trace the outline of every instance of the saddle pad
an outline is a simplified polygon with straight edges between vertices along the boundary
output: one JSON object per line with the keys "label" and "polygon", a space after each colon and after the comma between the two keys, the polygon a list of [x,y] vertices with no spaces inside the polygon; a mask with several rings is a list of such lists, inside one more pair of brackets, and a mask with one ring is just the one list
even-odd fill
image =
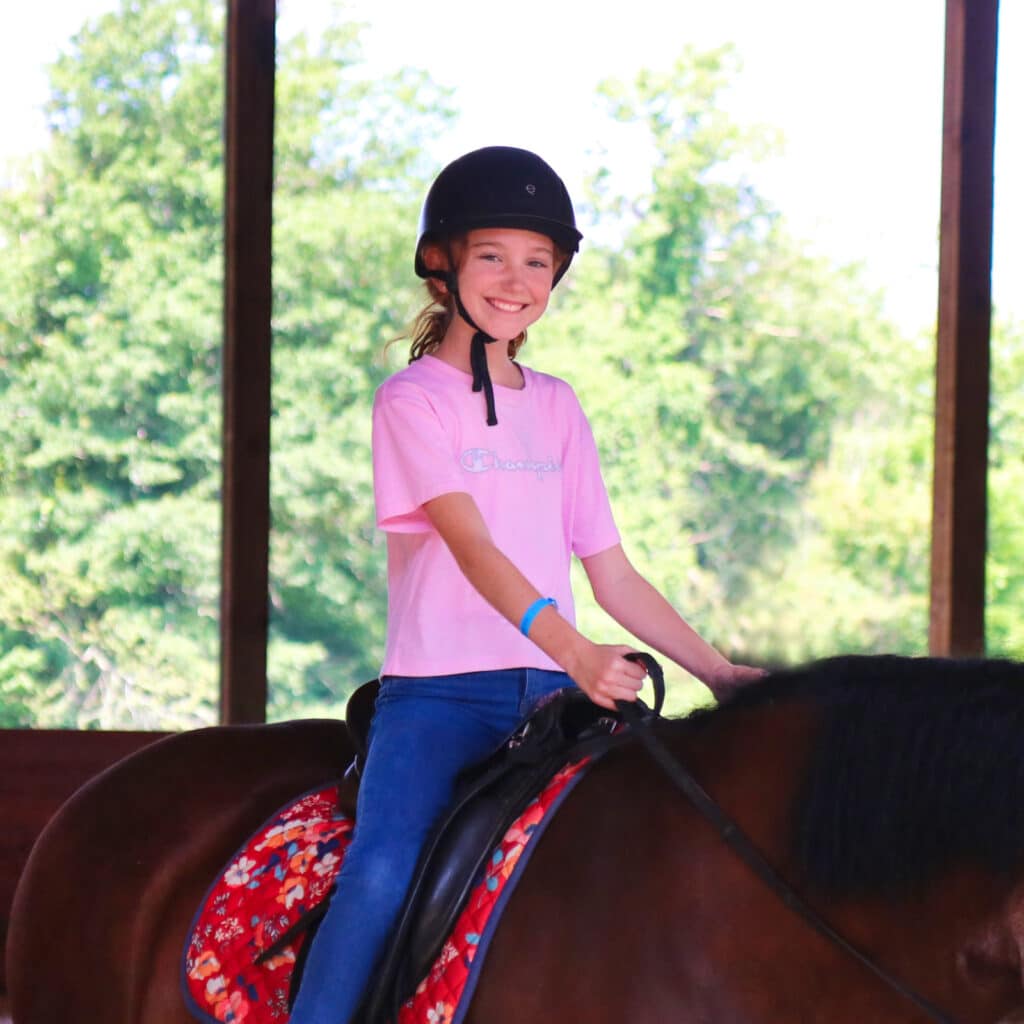
{"label": "saddle pad", "polygon": [[337,815],[337,784],[333,784],[299,797],[268,820],[242,847],[207,892],[194,919],[184,953],[183,980],[187,1007],[199,1021],[279,1024],[288,1020],[288,996],[291,973],[302,938],[285,948],[281,954],[258,966],[253,961],[329,893],[352,836],[353,821]]}
{"label": "saddle pad", "polygon": [[[244,845],[208,891],[191,927],[183,958],[183,983],[188,1010],[203,1024],[284,1024],[289,1020],[288,995],[293,965],[304,938],[301,934],[281,954],[258,966],[253,960],[330,891],[350,841],[354,821],[338,816],[336,784],[306,794],[276,813]],[[560,769],[513,823],[491,855],[434,966],[399,1013],[398,1024],[459,1024],[467,1009],[485,953],[506,902],[518,881],[517,865],[523,867],[534,849],[530,842],[541,834],[589,758]]]}

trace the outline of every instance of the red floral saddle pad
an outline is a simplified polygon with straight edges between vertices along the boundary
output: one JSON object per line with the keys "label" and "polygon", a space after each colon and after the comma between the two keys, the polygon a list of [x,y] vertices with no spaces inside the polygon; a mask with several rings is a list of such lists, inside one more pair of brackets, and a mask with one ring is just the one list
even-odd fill
{"label": "red floral saddle pad", "polygon": [[[304,938],[301,934],[277,956],[257,966],[254,960],[327,895],[341,866],[351,838],[354,821],[339,814],[335,784],[305,794],[275,814],[244,844],[208,891],[193,922],[184,950],[182,980],[188,1010],[203,1024],[284,1024],[289,1020],[288,996],[293,966]],[[468,1007],[478,971],[504,905],[519,880],[515,868],[524,866],[532,850],[531,846],[580,775],[586,759],[559,771],[510,827],[492,853],[435,964],[400,1013],[398,1024],[458,1024]]]}

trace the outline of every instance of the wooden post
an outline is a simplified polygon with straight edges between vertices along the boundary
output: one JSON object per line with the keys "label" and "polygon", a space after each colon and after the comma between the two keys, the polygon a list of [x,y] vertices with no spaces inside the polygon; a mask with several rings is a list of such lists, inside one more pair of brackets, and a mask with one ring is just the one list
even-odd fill
{"label": "wooden post", "polygon": [[984,653],[984,630],[988,431],[996,66],[998,0],[947,0],[943,137],[931,577],[930,652],[936,655],[964,656]]}
{"label": "wooden post", "polygon": [[268,616],[269,500],[271,341],[271,258],[276,0],[228,0],[227,15],[225,155],[225,272],[224,293],[222,561],[221,628],[221,718],[224,723],[264,722],[266,715],[266,655]]}

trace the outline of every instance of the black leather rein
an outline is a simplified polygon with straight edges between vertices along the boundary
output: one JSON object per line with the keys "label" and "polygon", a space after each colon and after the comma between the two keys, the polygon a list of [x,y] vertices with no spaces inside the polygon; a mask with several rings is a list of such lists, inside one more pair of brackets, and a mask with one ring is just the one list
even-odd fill
{"label": "black leather rein", "polygon": [[[957,1024],[954,1019],[884,969],[835,930],[781,878],[742,829],[705,790],[678,758],[670,752],[654,733],[650,723],[658,719],[657,711],[653,714],[641,704],[617,701],[617,708],[622,718],[648,753],[699,812],[718,832],[726,844],[780,899],[786,906],[800,916],[816,931],[859,962],[883,982],[904,997],[937,1024]],[[664,681],[661,667],[653,657],[643,653],[626,655],[645,666],[655,690],[656,709],[660,709],[664,696]]]}

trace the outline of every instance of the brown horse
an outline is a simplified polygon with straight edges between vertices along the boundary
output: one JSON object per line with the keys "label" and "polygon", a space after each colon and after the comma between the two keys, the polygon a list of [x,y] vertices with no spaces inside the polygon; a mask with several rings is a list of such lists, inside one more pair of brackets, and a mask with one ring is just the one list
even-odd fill
{"label": "brown horse", "polygon": [[[960,1024],[1024,1022],[1024,667],[1012,663],[844,657],[773,676],[720,707],[656,725],[658,739],[700,782],[807,904],[892,980],[888,983],[785,904],[685,797],[644,746],[630,741],[602,758],[573,791],[540,841],[491,944],[467,1021],[490,1024],[592,1022],[746,1024],[956,1021]],[[339,725],[298,723],[288,726],[209,730],[170,739],[124,761],[73,797],[40,839],[19,890],[13,917],[8,975],[15,1024],[188,1024],[178,988],[179,960],[189,920],[211,877],[243,839],[288,796],[338,772],[350,753]],[[923,1009],[893,985],[901,985],[938,1010]]]}

